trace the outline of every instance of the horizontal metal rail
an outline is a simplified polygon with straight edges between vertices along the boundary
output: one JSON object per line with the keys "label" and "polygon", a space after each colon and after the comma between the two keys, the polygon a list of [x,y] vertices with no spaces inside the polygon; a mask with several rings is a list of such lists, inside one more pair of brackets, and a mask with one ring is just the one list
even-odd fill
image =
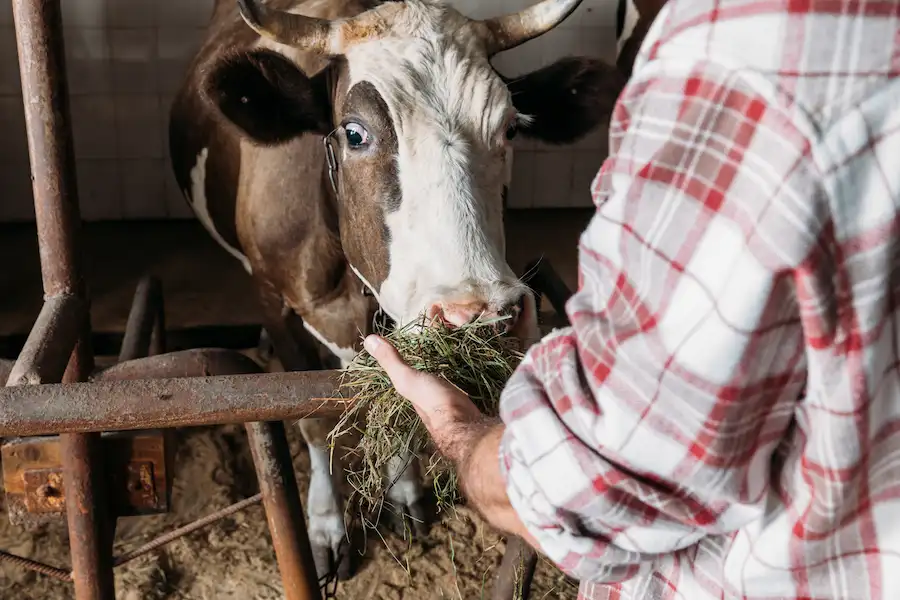
{"label": "horizontal metal rail", "polygon": [[244,423],[255,421],[276,421],[341,415],[351,401],[338,395],[340,371],[315,371],[158,379],[135,379],[123,381],[97,381],[88,383],[50,384],[0,388],[0,437],[43,435]]}

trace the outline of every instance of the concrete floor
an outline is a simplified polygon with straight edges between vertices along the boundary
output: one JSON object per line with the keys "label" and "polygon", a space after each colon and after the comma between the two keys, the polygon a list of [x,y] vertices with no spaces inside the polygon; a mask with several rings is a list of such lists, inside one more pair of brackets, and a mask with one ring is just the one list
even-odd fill
{"label": "concrete floor", "polygon": [[[208,325],[242,325],[260,323],[259,309],[248,276],[234,259],[218,246],[196,221],[160,221],[86,224],[83,232],[85,272],[92,299],[92,325],[96,332],[123,332],[136,283],[145,272],[160,277],[165,295],[167,328],[184,328]],[[577,240],[593,214],[593,209],[512,211],[508,217],[507,234],[509,263],[518,273],[531,260],[543,256],[573,290],[577,285]],[[0,225],[0,255],[6,259],[0,273],[0,336],[28,333],[42,303],[41,278],[35,228],[27,225]]]}

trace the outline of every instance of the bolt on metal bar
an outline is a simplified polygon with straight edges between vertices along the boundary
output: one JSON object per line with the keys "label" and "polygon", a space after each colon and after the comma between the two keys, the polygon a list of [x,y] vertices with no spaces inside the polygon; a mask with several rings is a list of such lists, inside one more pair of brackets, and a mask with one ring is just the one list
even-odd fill
{"label": "bolt on metal bar", "polygon": [[116,558],[113,566],[121,566],[177,539],[198,530],[260,502],[263,497],[262,492],[233,504],[190,523],[166,533]]}
{"label": "bolt on metal bar", "polygon": [[65,582],[72,582],[72,577],[71,572],[36,561],[0,550],[0,561],[4,561],[9,562],[25,569],[37,572]]}

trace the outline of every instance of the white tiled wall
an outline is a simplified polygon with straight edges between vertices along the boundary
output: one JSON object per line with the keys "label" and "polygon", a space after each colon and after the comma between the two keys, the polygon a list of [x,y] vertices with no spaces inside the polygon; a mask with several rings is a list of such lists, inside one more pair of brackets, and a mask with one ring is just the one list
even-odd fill
{"label": "white tiled wall", "polygon": [[[189,60],[199,45],[214,0],[62,0],[66,49],[79,189],[83,216],[88,220],[191,217],[167,165],[167,110]],[[601,131],[573,147],[555,148],[517,140],[510,204],[516,208],[589,205],[588,185],[605,157],[606,131]],[[30,179],[18,67],[10,0],[0,0],[0,193],[0,221],[32,220]],[[615,0],[586,0],[560,28],[497,57],[494,64],[505,74],[514,75],[540,67],[570,53],[613,59]],[[460,10],[472,17],[483,17],[513,11],[526,5],[532,0],[451,0]]]}

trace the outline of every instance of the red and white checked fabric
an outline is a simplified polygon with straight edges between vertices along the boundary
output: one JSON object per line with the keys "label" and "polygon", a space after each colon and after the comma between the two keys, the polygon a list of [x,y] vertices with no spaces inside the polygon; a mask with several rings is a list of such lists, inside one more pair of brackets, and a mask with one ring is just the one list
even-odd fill
{"label": "red and white checked fabric", "polygon": [[610,155],[593,184],[597,212],[580,239],[580,288],[566,307],[572,324],[533,347],[504,392],[500,409],[507,426],[499,456],[511,503],[550,559],[581,582],[580,599],[900,599],[900,79],[900,1],[802,0],[673,0],[655,21],[612,118]]}

